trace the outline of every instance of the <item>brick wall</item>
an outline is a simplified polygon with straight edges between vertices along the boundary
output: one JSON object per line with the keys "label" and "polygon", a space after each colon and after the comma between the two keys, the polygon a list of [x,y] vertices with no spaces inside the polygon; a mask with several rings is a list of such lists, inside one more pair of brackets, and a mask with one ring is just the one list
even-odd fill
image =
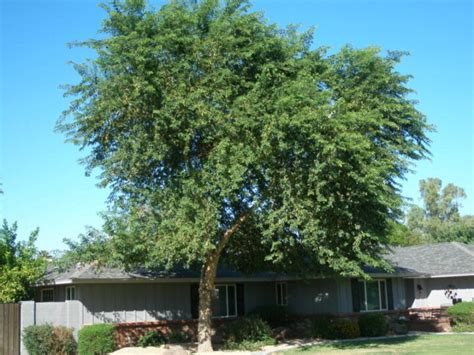
{"label": "brick wall", "polygon": [[[162,320],[164,321],[148,322],[122,323],[116,323],[116,343],[119,348],[127,347],[136,345],[139,338],[146,333],[150,331],[159,331],[166,336],[173,332],[180,332],[186,334],[191,341],[197,341],[197,320]],[[215,332],[214,336],[215,340],[221,337],[223,325],[235,319],[215,319],[213,322],[213,327]]]}

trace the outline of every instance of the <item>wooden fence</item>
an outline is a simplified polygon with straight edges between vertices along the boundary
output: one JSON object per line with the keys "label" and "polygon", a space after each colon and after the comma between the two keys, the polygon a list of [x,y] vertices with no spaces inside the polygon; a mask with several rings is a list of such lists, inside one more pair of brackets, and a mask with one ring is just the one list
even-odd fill
{"label": "wooden fence", "polygon": [[18,355],[20,352],[20,304],[0,304],[0,355]]}

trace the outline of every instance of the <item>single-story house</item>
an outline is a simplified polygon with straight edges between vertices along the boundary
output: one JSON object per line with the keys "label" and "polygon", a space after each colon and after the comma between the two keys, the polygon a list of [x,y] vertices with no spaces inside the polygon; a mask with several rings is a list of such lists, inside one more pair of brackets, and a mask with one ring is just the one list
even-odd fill
{"label": "single-story house", "polygon": [[[368,270],[374,280],[370,281],[346,278],[322,278],[306,279],[273,273],[262,273],[246,276],[237,272],[221,270],[217,273],[214,317],[232,317],[247,314],[259,306],[275,304],[286,305],[291,313],[302,315],[363,312],[429,307],[439,307],[451,304],[453,298],[468,301],[474,301],[474,246],[452,242],[408,247],[394,247],[386,257],[396,271],[392,273]],[[129,273],[119,269],[103,268],[99,270],[93,265],[85,265],[66,272],[50,272],[44,284],[37,287],[35,302],[60,302],[77,301],[81,308],[81,324],[90,324],[100,322],[144,322],[161,320],[192,319],[197,317],[199,276],[189,270],[171,273],[142,271]]]}

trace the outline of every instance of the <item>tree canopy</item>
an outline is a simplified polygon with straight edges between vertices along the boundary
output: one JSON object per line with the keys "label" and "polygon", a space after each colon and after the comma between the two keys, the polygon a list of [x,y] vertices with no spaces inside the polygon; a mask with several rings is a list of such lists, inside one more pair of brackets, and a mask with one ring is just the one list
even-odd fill
{"label": "tree canopy", "polygon": [[[239,261],[247,260],[246,264],[291,269],[303,262],[307,270],[329,270],[344,275],[363,275],[361,264],[381,265],[378,254],[390,220],[399,214],[401,199],[396,181],[408,171],[410,162],[425,157],[429,141],[426,134],[430,127],[409,96],[408,77],[395,71],[403,52],[389,52],[384,56],[378,48],[354,49],[348,45],[330,56],[324,48],[312,48],[312,32],[299,33],[295,27],[281,29],[267,22],[261,13],[252,12],[247,1],[235,0],[171,1],[155,12],[141,0],[130,0],[105,6],[108,15],[103,24],[101,38],[78,43],[96,51],[97,57],[75,66],[82,80],[66,90],[74,99],[57,127],[74,143],[91,151],[84,160],[88,171],[99,167],[101,184],[112,188],[111,209],[107,225],[123,263],[149,266],[200,265],[202,269],[200,296],[200,325],[210,318],[210,297],[217,265],[221,256],[238,267]],[[209,340],[211,334],[200,329],[200,343]]]}

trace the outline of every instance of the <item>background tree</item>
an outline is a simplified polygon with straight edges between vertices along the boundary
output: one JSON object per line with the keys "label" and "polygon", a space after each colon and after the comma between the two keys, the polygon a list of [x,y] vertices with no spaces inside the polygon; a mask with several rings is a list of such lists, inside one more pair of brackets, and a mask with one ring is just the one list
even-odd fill
{"label": "background tree", "polygon": [[430,178],[425,180],[420,180],[420,193],[423,203],[423,207],[412,205],[407,215],[407,226],[411,234],[417,236],[422,242],[438,242],[449,241],[474,242],[474,225],[472,216],[461,216],[459,211],[461,206],[461,200],[466,198],[465,191],[461,188],[450,183],[443,187],[441,179],[435,178]]}
{"label": "background tree", "polygon": [[116,264],[115,253],[111,239],[107,234],[93,227],[88,227],[85,233],[80,234],[76,240],[68,239],[62,239],[67,248],[65,251],[55,251],[54,260],[54,266],[61,270],[66,270],[72,267],[76,267],[77,264],[90,263],[96,264],[98,266],[113,266]]}
{"label": "background tree", "polygon": [[28,300],[33,298],[32,285],[41,279],[45,272],[46,260],[42,257],[35,245],[39,230],[37,229],[30,234],[29,238],[25,241],[17,241],[17,223],[9,225],[5,219],[0,229],[0,303],[13,303],[22,300]]}
{"label": "background tree", "polygon": [[420,232],[412,230],[405,224],[399,221],[390,221],[389,225],[389,229],[387,235],[387,243],[391,245],[398,246],[409,246],[422,244],[427,241],[423,240],[423,236]]}
{"label": "background tree", "polygon": [[101,168],[101,184],[112,187],[111,209],[106,226],[120,261],[127,265],[196,266],[201,269],[198,331],[199,351],[211,350],[211,300],[216,272],[221,257],[238,266],[240,260],[248,260],[247,266],[291,269],[303,264],[308,271],[330,270],[339,274],[364,276],[361,264],[380,266],[381,239],[387,232],[389,221],[398,215],[401,201],[395,181],[407,172],[409,161],[425,157],[427,143],[425,119],[406,96],[412,91],[406,86],[409,77],[394,71],[403,53],[391,52],[382,57],[378,48],[356,49],[345,47],[335,55],[327,55],[323,48],[311,49],[312,32],[299,34],[294,27],[283,30],[267,23],[261,14],[251,12],[247,3],[240,0],[171,1],[156,11],[149,9],[142,0],[130,0],[105,6],[108,16],[102,26],[103,37],[79,43],[96,51],[97,57],[76,66],[81,82],[68,88],[67,94],[76,96],[58,127],[72,142],[92,151],[84,161],[88,169]]}

